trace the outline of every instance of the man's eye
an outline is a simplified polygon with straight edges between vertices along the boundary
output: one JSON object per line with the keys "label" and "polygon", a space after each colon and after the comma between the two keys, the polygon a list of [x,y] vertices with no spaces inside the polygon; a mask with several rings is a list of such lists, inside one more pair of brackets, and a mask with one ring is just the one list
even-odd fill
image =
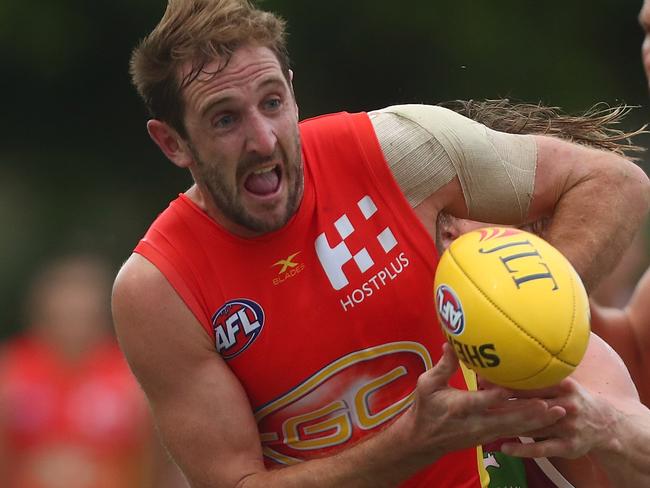
{"label": "man's eye", "polygon": [[272,98],[274,99],[270,99],[265,102],[266,108],[272,110],[278,109],[280,107],[282,103],[280,99],[278,98]]}
{"label": "man's eye", "polygon": [[216,119],[215,124],[214,122],[215,127],[220,128],[226,128],[230,126],[234,123],[235,119],[233,115],[225,115]]}

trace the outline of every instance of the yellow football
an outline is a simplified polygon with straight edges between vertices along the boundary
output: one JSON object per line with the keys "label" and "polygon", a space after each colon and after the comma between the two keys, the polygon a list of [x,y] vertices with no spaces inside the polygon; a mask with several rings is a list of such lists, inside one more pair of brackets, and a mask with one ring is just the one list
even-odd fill
{"label": "yellow football", "polygon": [[441,257],[436,273],[434,289],[437,313],[443,331],[461,361],[480,376],[495,384],[517,389],[538,389],[556,384],[574,370],[584,355],[590,335],[590,316],[588,298],[580,278],[570,263],[557,249],[536,235],[515,228],[487,227],[466,233],[454,241]]}

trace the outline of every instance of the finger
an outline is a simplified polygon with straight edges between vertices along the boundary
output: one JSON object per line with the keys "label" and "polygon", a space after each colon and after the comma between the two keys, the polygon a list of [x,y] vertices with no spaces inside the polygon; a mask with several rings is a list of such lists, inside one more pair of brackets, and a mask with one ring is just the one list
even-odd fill
{"label": "finger", "polygon": [[503,444],[500,449],[503,453],[510,456],[530,458],[551,457],[556,457],[575,458],[585,454],[577,449],[569,439],[551,438],[525,444],[521,444],[514,442],[508,442]]}
{"label": "finger", "polygon": [[567,378],[558,385],[558,396],[546,400],[550,406],[558,405],[567,410],[568,414],[573,415],[577,414],[580,410],[585,401],[585,391],[581,385],[578,382],[571,378]]}
{"label": "finger", "polygon": [[490,411],[500,415],[509,412],[513,412],[522,411],[526,412],[532,408],[540,408],[541,405],[546,410],[553,409],[559,409],[558,413],[565,414],[565,410],[562,405],[551,404],[549,400],[535,398],[527,399],[516,399],[508,398],[490,407]]}
{"label": "finger", "polygon": [[491,432],[499,437],[514,437],[523,435],[526,433],[550,427],[562,419],[566,413],[563,409],[557,407],[549,408],[543,400],[530,400],[527,407],[514,409],[510,411],[504,410],[491,411],[481,417],[477,417],[487,432]]}
{"label": "finger", "polygon": [[458,360],[449,344],[445,342],[442,348],[442,355],[432,369],[421,375],[419,382],[426,393],[431,393],[448,386],[450,380],[454,373],[458,370],[459,366]]}
{"label": "finger", "polygon": [[518,398],[537,398],[550,399],[565,396],[574,392],[577,385],[577,382],[571,378],[566,378],[554,386],[541,389],[525,390],[514,390],[514,395]]}
{"label": "finger", "polygon": [[546,388],[541,389],[529,390],[515,390],[514,395],[518,398],[540,398],[545,399],[554,398],[561,395],[562,391],[557,384],[553,386]]}
{"label": "finger", "polygon": [[527,437],[537,439],[560,438],[567,437],[572,434],[567,431],[566,424],[560,419],[559,421],[549,426],[522,434],[520,437]]}
{"label": "finger", "polygon": [[510,390],[500,387],[495,387],[488,390],[482,390],[466,392],[464,411],[468,413],[486,413],[498,410],[511,410],[507,407],[512,393]]}

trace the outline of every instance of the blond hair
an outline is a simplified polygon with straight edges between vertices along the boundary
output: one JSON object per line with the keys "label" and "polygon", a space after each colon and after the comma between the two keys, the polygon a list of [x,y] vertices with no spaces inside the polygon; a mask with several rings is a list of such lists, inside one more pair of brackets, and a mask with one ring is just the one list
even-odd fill
{"label": "blond hair", "polygon": [[[249,43],[269,47],[277,57],[285,76],[289,80],[289,62],[286,50],[285,21],[273,14],[256,9],[249,0],[169,0],[166,11],[158,24],[149,35],[145,37],[133,51],[130,63],[132,81],[152,117],[165,121],[177,130],[185,138],[187,134],[183,121],[184,107],[181,90],[203,73],[206,64],[215,59],[224,60],[223,67],[238,47]],[[180,69],[189,63],[192,68],[183,78]]]}
{"label": "blond hair", "polygon": [[506,99],[471,101],[458,100],[440,104],[484,125],[498,131],[516,134],[532,134],[553,136],[596,148],[611,151],[633,160],[638,158],[631,157],[630,153],[644,151],[644,148],[632,143],[632,137],[646,133],[646,125],[632,131],[624,131],[616,128],[633,107],[622,105],[612,107],[604,103],[598,103],[579,115],[569,115],[564,113],[557,107],[549,107],[541,104],[513,103]]}

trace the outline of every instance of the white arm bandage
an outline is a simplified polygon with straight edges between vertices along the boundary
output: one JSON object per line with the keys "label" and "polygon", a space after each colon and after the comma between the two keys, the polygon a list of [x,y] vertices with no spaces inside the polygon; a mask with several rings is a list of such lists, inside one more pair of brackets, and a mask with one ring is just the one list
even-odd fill
{"label": "white arm bandage", "polygon": [[533,192],[537,152],[533,136],[508,134],[495,131],[443,107],[426,105],[400,105],[386,108],[369,114],[384,154],[397,182],[411,205],[415,207],[440,188],[458,176],[466,202],[470,218],[481,221],[522,222],[526,219]]}

